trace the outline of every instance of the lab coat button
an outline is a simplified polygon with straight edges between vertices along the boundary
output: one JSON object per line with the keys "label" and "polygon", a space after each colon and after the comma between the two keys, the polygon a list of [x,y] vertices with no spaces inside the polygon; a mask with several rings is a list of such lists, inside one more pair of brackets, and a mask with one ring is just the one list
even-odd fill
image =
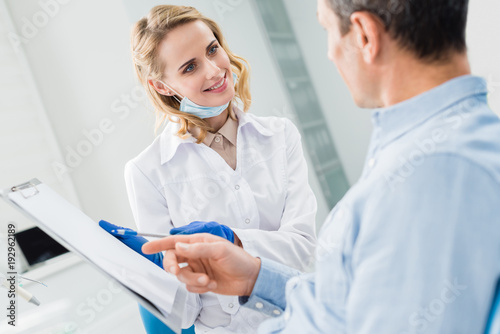
{"label": "lab coat button", "polygon": [[250,219],[247,218],[245,221],[246,224],[249,224],[250,223]]}
{"label": "lab coat button", "polygon": [[233,303],[229,303],[228,306],[229,308],[233,308],[234,306],[234,304]]}
{"label": "lab coat button", "polygon": [[255,307],[258,309],[262,309],[264,305],[262,304],[264,303],[258,302],[255,304]]}
{"label": "lab coat button", "polygon": [[375,162],[375,159],[373,158],[371,158],[368,163],[368,164],[370,168],[374,166]]}
{"label": "lab coat button", "polygon": [[238,190],[240,189],[240,186],[239,185],[235,185],[235,189]]}

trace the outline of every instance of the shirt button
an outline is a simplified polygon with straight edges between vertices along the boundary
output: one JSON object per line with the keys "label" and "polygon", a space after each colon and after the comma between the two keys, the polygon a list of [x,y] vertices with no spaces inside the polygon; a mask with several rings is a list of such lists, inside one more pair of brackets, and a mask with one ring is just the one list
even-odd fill
{"label": "shirt button", "polygon": [[280,311],[276,309],[275,311],[274,309],[273,313],[276,315],[280,315],[282,313]]}
{"label": "shirt button", "polygon": [[215,140],[215,142],[219,143],[221,139],[220,137],[216,137]]}
{"label": "shirt button", "polygon": [[373,158],[371,158],[368,163],[368,164],[370,168],[374,166],[375,162],[375,159]]}
{"label": "shirt button", "polygon": [[250,219],[246,218],[248,219],[245,219],[245,223],[248,224],[250,223]]}
{"label": "shirt button", "polygon": [[258,301],[255,305],[256,308],[261,309],[262,309],[264,305],[262,304],[264,303],[259,302]]}
{"label": "shirt button", "polygon": [[234,307],[233,303],[229,303],[228,306],[229,308],[233,308]]}
{"label": "shirt button", "polygon": [[240,189],[240,186],[239,185],[235,185],[235,189],[238,190]]}

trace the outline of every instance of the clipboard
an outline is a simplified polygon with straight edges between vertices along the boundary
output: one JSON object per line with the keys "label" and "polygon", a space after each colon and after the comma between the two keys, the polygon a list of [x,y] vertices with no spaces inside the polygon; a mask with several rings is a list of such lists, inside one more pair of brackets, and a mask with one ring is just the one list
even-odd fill
{"label": "clipboard", "polygon": [[0,191],[0,195],[4,200],[29,218],[46,233],[69,250],[77,254],[106,276],[121,286],[129,293],[145,308],[175,332],[180,334],[187,292],[183,285],[173,276],[131,249],[104,230],[95,222],[45,184],[35,178],[25,183]]}

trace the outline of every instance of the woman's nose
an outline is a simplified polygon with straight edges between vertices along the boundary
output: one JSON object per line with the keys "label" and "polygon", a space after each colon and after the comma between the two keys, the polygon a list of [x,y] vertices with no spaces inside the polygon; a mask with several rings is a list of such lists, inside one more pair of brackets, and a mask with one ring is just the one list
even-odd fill
{"label": "woman's nose", "polygon": [[207,74],[207,79],[212,79],[218,75],[221,71],[220,67],[214,62],[211,60],[207,60],[207,71],[206,76]]}

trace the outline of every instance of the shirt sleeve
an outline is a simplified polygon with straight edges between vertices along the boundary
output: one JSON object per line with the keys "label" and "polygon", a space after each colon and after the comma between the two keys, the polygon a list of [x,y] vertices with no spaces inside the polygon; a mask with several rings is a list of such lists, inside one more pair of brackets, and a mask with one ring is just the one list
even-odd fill
{"label": "shirt sleeve", "polygon": [[346,306],[347,333],[479,333],[483,331],[494,290],[500,271],[498,258],[500,231],[500,188],[497,181],[481,167],[461,157],[444,154],[426,157],[424,162],[396,184],[378,185],[385,191],[365,208],[365,215],[360,228],[354,228],[352,236],[356,241],[352,254],[351,273],[353,279]]}
{"label": "shirt sleeve", "polygon": [[255,283],[251,296],[247,297],[240,297],[240,304],[273,317],[280,316],[286,306],[285,289],[287,282],[293,277],[298,276],[300,272],[284,265],[261,257],[261,266],[258,277]]}
{"label": "shirt sleeve", "polygon": [[286,165],[287,180],[286,197],[280,228],[276,231],[266,231],[255,229],[233,229],[241,241],[244,249],[254,256],[261,256],[305,271],[312,257],[316,242],[315,221],[317,205],[315,196],[308,182],[308,170],[301,143],[300,133],[290,120],[285,119]]}
{"label": "shirt sleeve", "polygon": [[[125,181],[130,205],[138,230],[151,233],[168,233],[173,226],[171,222],[169,212],[165,198],[161,192],[153,183],[139,168],[132,160],[126,164],[125,171]],[[183,328],[187,328],[193,325],[201,310],[201,301],[199,295],[188,292],[187,294],[186,305],[182,323]]]}

